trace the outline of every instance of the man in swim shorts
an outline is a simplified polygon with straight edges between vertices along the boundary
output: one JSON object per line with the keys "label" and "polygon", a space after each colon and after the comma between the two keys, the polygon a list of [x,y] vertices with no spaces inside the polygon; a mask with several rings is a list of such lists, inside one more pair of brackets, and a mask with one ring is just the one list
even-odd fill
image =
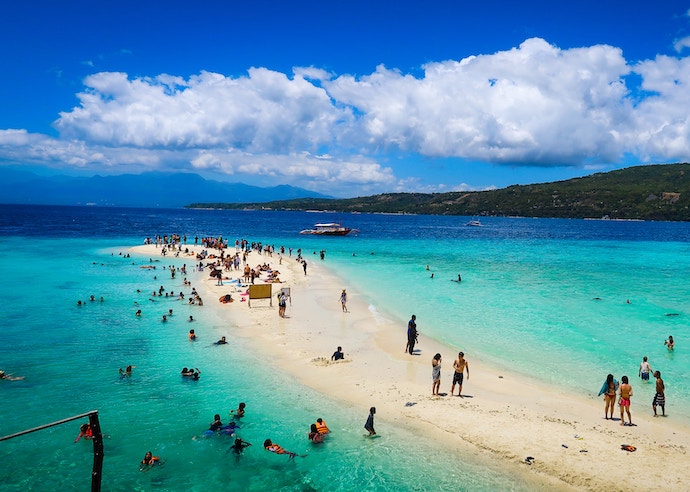
{"label": "man in swim shorts", "polygon": [[665,416],[665,386],[662,378],[661,377],[660,371],[655,371],[654,376],[656,379],[656,392],[652,404],[654,412],[654,416],[657,417],[657,405],[661,407],[662,412],[662,416]]}
{"label": "man in swim shorts", "polygon": [[463,373],[466,369],[468,381],[469,379],[469,367],[468,363],[464,358],[464,352],[459,352],[457,361],[455,359],[453,366],[455,371],[454,373],[452,386],[450,395],[453,396],[455,385],[458,384],[459,386],[459,391],[458,396],[462,397],[461,394],[463,382]]}
{"label": "man in swim shorts", "polygon": [[652,369],[649,363],[648,364],[648,360],[647,356],[644,356],[640,366],[638,376],[644,381],[649,381],[650,377],[650,373],[653,373]]}

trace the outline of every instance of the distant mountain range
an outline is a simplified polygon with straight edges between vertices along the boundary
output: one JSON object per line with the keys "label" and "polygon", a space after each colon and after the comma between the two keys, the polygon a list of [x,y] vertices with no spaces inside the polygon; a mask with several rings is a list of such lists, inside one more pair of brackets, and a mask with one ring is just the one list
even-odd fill
{"label": "distant mountain range", "polygon": [[239,202],[261,202],[302,198],[329,198],[328,196],[311,191],[286,185],[266,188],[252,186],[240,183],[228,183],[206,179],[196,174],[151,172],[136,175],[130,174],[111,176],[73,177],[61,175],[47,177],[20,170],[0,168],[0,203],[19,204],[84,205],[133,207],[181,208],[189,203],[206,201]]}
{"label": "distant mountain range", "polygon": [[204,207],[241,209],[328,210],[343,212],[399,213],[440,215],[487,216],[513,216],[559,218],[593,218],[690,221],[690,163],[639,166],[562,181],[539,184],[510,186],[502,189],[477,192],[460,192],[425,194],[417,193],[391,193],[348,199],[329,199],[309,198],[263,203],[222,204],[218,203],[195,203],[189,207]]}

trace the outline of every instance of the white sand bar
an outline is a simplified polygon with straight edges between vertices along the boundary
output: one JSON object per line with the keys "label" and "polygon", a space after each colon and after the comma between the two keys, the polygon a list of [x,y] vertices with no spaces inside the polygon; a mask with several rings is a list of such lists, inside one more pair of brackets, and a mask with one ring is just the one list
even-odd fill
{"label": "white sand bar", "polygon": [[[470,378],[464,382],[463,393],[469,398],[431,396],[431,359],[437,351],[443,355],[441,391],[450,394],[454,361],[459,348],[444,345],[423,335],[425,325],[434,321],[418,319],[420,357],[405,353],[407,318],[414,310],[397,317],[374,311],[370,301],[345,285],[323,263],[308,258],[307,276],[294,258],[269,257],[252,252],[247,262],[252,266],[266,262],[279,271],[282,284],[275,284],[275,288],[291,287],[292,303],[288,302],[286,318],[279,318],[276,298],[271,309],[267,300],[257,300],[251,309],[234,294],[236,303],[220,304],[217,299],[228,292],[228,286],[220,286],[204,272],[189,277],[209,308],[221,310],[224,317],[237,326],[235,335],[251,339],[258,354],[279,370],[294,375],[300,382],[349,406],[365,416],[370,406],[377,406],[377,430],[383,430],[387,421],[406,427],[423,438],[431,439],[451,449],[499,462],[507,472],[526,476],[526,481],[540,483],[543,489],[620,491],[639,490],[689,490],[690,486],[684,467],[688,460],[687,447],[690,442],[690,428],[670,418],[653,418],[650,402],[632,398],[633,427],[621,426],[619,420],[605,420],[603,400],[507,373],[481,364],[481,354],[465,354],[470,366]],[[160,259],[160,249],[148,245],[133,248],[133,252]],[[329,358],[339,344],[347,356],[344,362],[332,363]],[[343,313],[339,299],[343,287],[348,289],[348,313]],[[621,451],[621,443],[636,446],[635,452]],[[535,458],[531,466],[523,463],[527,455]],[[241,272],[226,272],[230,277],[237,278]],[[189,250],[200,251],[201,247],[188,246]],[[617,405],[613,416],[618,419],[619,409]],[[196,261],[190,257],[188,268]]]}

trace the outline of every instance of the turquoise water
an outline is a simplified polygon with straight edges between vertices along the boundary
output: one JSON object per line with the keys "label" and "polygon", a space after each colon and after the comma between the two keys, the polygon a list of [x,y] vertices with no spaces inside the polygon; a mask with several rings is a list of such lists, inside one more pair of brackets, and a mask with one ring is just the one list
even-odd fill
{"label": "turquoise water", "polygon": [[[660,370],[667,386],[667,413],[690,424],[690,358],[684,348],[690,311],[690,245],[685,242],[559,240],[491,239],[474,239],[425,242],[417,240],[396,243],[389,240],[366,241],[366,250],[358,242],[329,244],[329,266],[345,279],[345,283],[360,290],[389,316],[400,319],[402,340],[409,315],[415,312],[420,332],[462,349],[469,361],[473,359],[557,385],[568,385],[588,396],[596,396],[607,373],[628,375],[635,388],[638,411],[646,411],[654,392],[654,384],[642,384],[637,375],[642,356],[647,356],[654,370]],[[663,344],[669,335],[673,335],[677,348],[670,353]],[[452,282],[459,272],[462,276],[462,283]]]}
{"label": "turquoise water", "polygon": [[[1,436],[97,408],[105,438],[104,490],[298,490],[421,490],[453,488],[463,490],[521,490],[525,487],[467,456],[458,470],[457,457],[420,441],[403,429],[378,423],[381,439],[365,440],[363,426],[369,409],[347,408],[300,385],[251,352],[248,341],[232,337],[232,319],[218,319],[209,310],[174,300],[148,301],[150,291],[161,285],[177,292],[186,288],[164,276],[164,271],[139,269],[148,259],[120,257],[121,245],[133,245],[133,238],[110,240],[7,238],[3,240],[3,336],[7,342],[0,347],[2,367],[26,380],[0,383],[3,401],[0,424]],[[88,441],[72,442],[82,422],[78,421],[0,443],[0,489],[4,491],[47,490],[89,490],[93,446]],[[238,463],[227,451],[233,440],[228,437],[201,438],[216,412],[225,420],[241,400],[248,404],[239,435],[253,444]],[[323,416],[333,431],[324,445],[314,448],[305,438],[310,423]],[[264,451],[260,445],[267,438],[307,457],[291,461]],[[165,465],[142,474],[137,464],[148,449],[165,460]],[[178,373],[183,366],[199,367],[203,374],[198,382],[182,381]],[[120,379],[117,369],[128,364],[136,365],[132,378]],[[186,336],[190,325],[205,335],[192,344]],[[231,344],[221,347],[211,343],[226,334]],[[159,320],[171,307],[175,315],[165,324]],[[139,306],[145,314],[139,319],[133,315]],[[105,301],[87,301],[91,293]],[[187,320],[191,314],[197,320],[191,325]],[[78,308],[78,298],[86,302]],[[419,466],[427,461],[434,466]]]}
{"label": "turquoise water", "polygon": [[[304,249],[307,255],[326,248],[324,265],[340,276],[351,295],[361,292],[382,315],[400,321],[402,341],[409,314],[416,313],[420,331],[464,350],[469,360],[488,363],[556,385],[568,384],[585,396],[595,396],[606,373],[632,376],[638,413],[649,410],[654,385],[641,385],[635,374],[643,354],[665,375],[669,419],[690,423],[688,387],[687,320],[689,315],[690,225],[483,218],[484,228],[463,227],[461,218],[358,216],[348,217],[363,233],[347,238],[299,237],[295,232],[323,219],[321,214],[114,210],[55,208],[8,209],[0,222],[2,287],[0,368],[27,378],[16,382],[1,381],[0,436],[98,408],[105,439],[104,490],[267,490],[526,490],[530,488],[470,456],[453,455],[392,425],[378,422],[381,439],[364,440],[362,428],[368,409],[351,408],[308,390],[251,352],[250,342],[232,336],[232,317],[218,318],[210,311],[173,300],[148,301],[150,292],[162,284],[169,290],[189,292],[179,277],[173,282],[161,271],[144,270],[147,258],[124,258],[117,253],[151,234],[175,232],[231,237],[246,237]],[[79,421],[0,443],[0,490],[88,490],[93,448],[89,442],[73,443]],[[226,451],[232,442],[227,437],[199,438],[217,412],[224,417],[243,400],[248,410],[239,435],[253,444],[238,463]],[[321,415],[334,431],[324,446],[312,449],[305,437],[309,424]],[[308,457],[291,462],[260,449],[266,437]],[[166,460],[164,467],[141,473],[137,463],[149,449]],[[178,372],[184,366],[200,367],[202,376],[199,382],[182,382]],[[186,341],[190,325],[205,333],[196,344]],[[120,379],[117,369],[128,364],[136,366],[132,378]],[[669,354],[662,342],[671,333],[679,348]],[[175,316],[164,325],[159,318],[172,307]],[[210,345],[223,334],[230,339],[228,346]],[[141,319],[132,315],[139,306],[145,313]],[[91,293],[105,302],[87,302]],[[592,412],[600,412],[599,402],[593,400]],[[463,283],[450,282],[461,272]],[[197,320],[192,326],[186,321],[190,314]]]}

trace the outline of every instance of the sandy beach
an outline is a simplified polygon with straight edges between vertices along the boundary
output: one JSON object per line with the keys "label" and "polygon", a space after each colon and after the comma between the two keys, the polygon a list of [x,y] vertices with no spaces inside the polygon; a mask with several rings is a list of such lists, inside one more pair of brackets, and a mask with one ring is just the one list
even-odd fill
{"label": "sandy beach", "polygon": [[[415,310],[413,305],[408,313],[379,313],[371,301],[346,285],[315,255],[307,254],[307,275],[295,258],[260,255],[253,251],[247,259],[251,267],[263,262],[280,271],[281,284],[274,284],[273,306],[266,300],[240,302],[243,289],[226,280],[222,287],[205,272],[189,272],[187,276],[204,300],[204,309],[214,309],[233,326],[233,336],[248,338],[261,358],[307,385],[361,414],[363,424],[370,406],[377,407],[377,432],[385,436],[387,422],[398,425],[453,451],[469,454],[517,476],[536,490],[682,490],[688,487],[683,469],[690,440],[690,428],[670,418],[653,418],[650,401],[632,398],[633,427],[621,426],[617,404],[613,420],[605,420],[603,399],[573,392],[566,387],[554,387],[482,364],[482,354],[465,353],[471,371],[463,386],[463,397],[432,396],[431,361],[435,353],[443,354],[440,392],[450,394],[454,360],[462,347],[446,346],[425,336],[425,327],[435,320],[416,319],[420,333],[416,356],[405,353],[407,320]],[[285,318],[279,318],[275,293],[284,286],[292,290]],[[167,261],[153,244],[130,248],[133,253]],[[344,361],[332,362],[330,356],[341,345],[346,357]],[[348,293],[348,312],[341,311],[340,294],[344,287]],[[236,302],[221,304],[218,298],[230,292]],[[232,271],[223,274],[236,280],[242,272]],[[633,453],[621,449],[622,443],[636,447]],[[186,268],[198,262],[192,254]],[[201,246],[186,246],[191,251],[201,251]],[[534,457],[530,465],[524,461],[527,456]]]}

